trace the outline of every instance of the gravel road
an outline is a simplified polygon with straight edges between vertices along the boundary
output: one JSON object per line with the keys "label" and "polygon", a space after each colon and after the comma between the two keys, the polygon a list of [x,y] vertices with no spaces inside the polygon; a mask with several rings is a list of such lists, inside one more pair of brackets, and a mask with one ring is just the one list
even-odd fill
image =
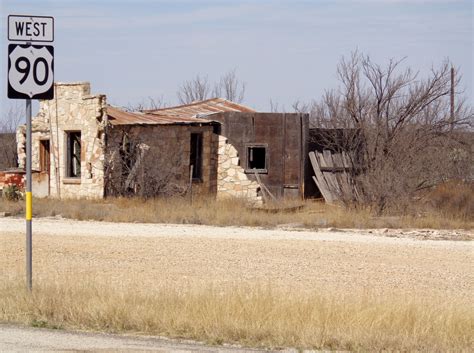
{"label": "gravel road", "polygon": [[[34,275],[37,280],[54,274],[60,277],[87,276],[96,280],[104,280],[125,286],[139,283],[141,287],[151,287],[163,284],[172,285],[208,284],[226,287],[233,284],[248,283],[270,284],[275,287],[300,291],[319,290],[349,294],[364,291],[380,294],[391,293],[448,296],[468,300],[472,299],[474,279],[474,243],[470,241],[424,240],[396,236],[392,231],[391,237],[377,235],[377,231],[349,231],[264,229],[240,227],[218,227],[198,225],[115,223],[42,218],[33,220],[33,259]],[[0,218],[0,267],[4,270],[0,274],[8,277],[24,273],[24,220],[16,218]]]}
{"label": "gravel road", "polygon": [[[446,236],[452,233],[468,236],[473,234],[469,231],[449,231],[415,230],[406,231],[389,229],[383,230],[349,230],[329,229],[309,230],[302,228],[294,228],[292,224],[273,229],[268,229],[252,227],[221,227],[201,225],[171,224],[118,223],[90,221],[81,221],[59,218],[38,218],[33,221],[35,232],[42,234],[68,236],[97,236],[122,237],[126,236],[153,237],[179,237],[233,239],[259,239],[276,240],[281,239],[329,241],[367,243],[404,244],[419,245],[419,238],[424,238],[423,234],[433,238],[425,240],[424,244],[428,246],[455,247],[465,247],[466,245],[457,241],[444,241],[440,244],[435,238]],[[15,233],[24,232],[25,222],[22,218],[5,217],[0,219],[0,233]]]}

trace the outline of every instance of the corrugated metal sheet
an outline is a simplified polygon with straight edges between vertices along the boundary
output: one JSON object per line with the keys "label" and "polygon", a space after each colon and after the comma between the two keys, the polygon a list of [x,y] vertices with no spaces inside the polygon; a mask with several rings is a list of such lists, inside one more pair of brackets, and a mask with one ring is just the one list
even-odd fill
{"label": "corrugated metal sheet", "polygon": [[114,107],[108,106],[107,109],[107,113],[109,121],[112,125],[190,125],[199,124],[203,125],[216,124],[218,123],[211,120],[200,118],[190,118],[177,116],[173,117],[169,116],[159,116],[149,113],[133,112],[127,112]]}
{"label": "corrugated metal sheet", "polygon": [[144,112],[158,116],[179,117],[187,118],[205,116],[216,113],[223,112],[255,112],[255,110],[240,104],[229,101],[223,98],[213,98],[211,99],[195,102],[189,104],[152,110],[145,110]]}
{"label": "corrugated metal sheet", "polygon": [[214,124],[219,123],[207,117],[215,113],[226,112],[256,112],[253,109],[227,100],[222,98],[215,98],[184,105],[152,110],[145,110],[141,112],[127,112],[120,109],[108,106],[107,112],[111,124],[116,125],[154,124],[175,125],[178,124]]}

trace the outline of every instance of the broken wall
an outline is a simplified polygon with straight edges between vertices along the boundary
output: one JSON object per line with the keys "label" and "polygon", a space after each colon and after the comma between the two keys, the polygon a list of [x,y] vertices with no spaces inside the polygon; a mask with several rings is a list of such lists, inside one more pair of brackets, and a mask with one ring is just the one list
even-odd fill
{"label": "broken wall", "polygon": [[[40,140],[49,140],[50,152],[49,192],[50,196],[62,198],[86,198],[91,199],[102,198],[104,194],[104,177],[103,154],[105,138],[104,131],[107,123],[104,111],[106,100],[104,95],[90,95],[90,85],[87,81],[76,83],[55,83],[55,96],[53,100],[40,101],[40,107],[37,116],[32,119],[32,170],[41,171],[40,158]],[[72,131],[80,132],[81,139],[80,164],[80,177],[71,178],[67,172],[67,133]],[[17,132],[17,146],[19,167],[24,169],[26,162],[25,144],[26,146],[25,126],[21,126]]]}
{"label": "broken wall", "polygon": [[[191,185],[193,195],[202,195],[215,194],[217,186],[217,137],[213,132],[213,127],[209,125],[200,126],[183,125],[111,125],[107,134],[106,163],[106,194],[112,196],[125,195],[137,195],[145,197],[164,196],[188,193]],[[191,181],[190,175],[191,133],[202,133],[202,174],[200,178]]]}
{"label": "broken wall", "polygon": [[259,184],[255,181],[250,180],[240,164],[240,159],[238,151],[236,149],[225,136],[219,135],[218,138],[219,143],[218,146],[217,192],[217,198],[228,198],[232,197],[243,198],[253,202],[260,203],[262,202],[262,198]]}

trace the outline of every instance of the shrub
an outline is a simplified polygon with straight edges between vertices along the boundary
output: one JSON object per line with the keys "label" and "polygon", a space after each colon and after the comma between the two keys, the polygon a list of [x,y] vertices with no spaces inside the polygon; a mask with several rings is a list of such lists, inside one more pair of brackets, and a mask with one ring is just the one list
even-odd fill
{"label": "shrub", "polygon": [[9,201],[18,201],[22,199],[23,199],[23,195],[19,188],[15,185],[10,185],[3,188],[3,198]]}
{"label": "shrub", "polygon": [[428,203],[438,212],[445,216],[462,218],[467,219],[471,217],[474,213],[474,182],[452,181],[437,186],[427,196]]}

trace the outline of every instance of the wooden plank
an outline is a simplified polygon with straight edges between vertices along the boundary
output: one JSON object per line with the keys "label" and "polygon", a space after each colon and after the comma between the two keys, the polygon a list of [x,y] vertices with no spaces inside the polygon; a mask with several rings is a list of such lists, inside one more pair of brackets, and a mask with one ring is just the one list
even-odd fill
{"label": "wooden plank", "polygon": [[317,156],[316,156],[315,152],[311,151],[309,154],[310,159],[315,175],[313,178],[321,193],[326,202],[331,203],[333,202],[333,199],[327,183],[321,171]]}
{"label": "wooden plank", "polygon": [[344,189],[344,192],[348,195],[354,195],[356,192],[354,184],[352,180],[350,172],[351,172],[353,168],[351,160],[349,155],[344,151],[343,151],[341,155],[341,160],[344,167],[345,168],[345,172],[341,176]]}
{"label": "wooden plank", "polygon": [[338,196],[339,200],[342,196],[347,195],[348,190],[346,169],[344,168],[344,164],[343,162],[341,153],[336,153],[332,154],[333,165],[341,171],[336,173],[334,172],[332,173],[335,179],[338,186]]}
{"label": "wooden plank", "polygon": [[269,190],[261,181],[260,177],[256,171],[255,173],[254,173],[258,183],[261,186],[262,190],[262,195],[264,195],[264,199],[266,200],[265,193],[266,192],[268,196],[269,196],[273,199],[272,200],[276,202],[277,200],[276,198]]}
{"label": "wooden plank", "polygon": [[312,164],[315,175],[313,178],[321,193],[326,202],[330,203],[332,200],[331,195],[329,191],[328,186],[320,169],[320,165],[318,161],[317,155],[313,152],[310,152],[309,155],[311,163]]}
{"label": "wooden plank", "polygon": [[322,167],[335,167],[335,166],[332,162],[331,153],[332,152],[328,150],[324,150],[322,156],[324,157],[325,165]]}
{"label": "wooden plank", "polygon": [[342,154],[340,153],[336,153],[332,155],[332,157],[334,164],[334,168],[344,169],[344,163],[342,159]]}
{"label": "wooden plank", "polygon": [[352,163],[350,158],[344,150],[342,153],[343,166],[346,168],[353,168]]}
{"label": "wooden plank", "polygon": [[332,165],[328,165],[325,157],[329,151],[330,154],[330,151],[326,150],[325,150],[321,153],[322,152],[318,152],[318,156],[320,157],[319,162],[320,160],[320,166],[323,167],[332,167]]}
{"label": "wooden plank", "polygon": [[348,182],[348,173],[344,172],[345,173],[340,173],[336,174],[336,178],[337,178],[340,189],[340,196],[346,196],[350,195],[350,186]]}
{"label": "wooden plank", "polygon": [[329,190],[330,194],[331,192],[331,198],[336,201],[339,197],[339,189],[337,181],[334,173],[326,172],[323,173],[323,174],[327,184],[328,184]]}
{"label": "wooden plank", "polygon": [[336,173],[347,172],[351,170],[351,168],[341,167],[322,167],[320,168],[322,172],[332,172]]}
{"label": "wooden plank", "polygon": [[[330,172],[323,172],[323,174],[325,178],[331,194],[333,200],[337,200],[339,198],[340,194],[339,186],[336,178],[335,177],[334,173]],[[321,156],[323,160],[324,158],[325,164],[326,166],[331,168],[335,167],[332,157],[332,154],[330,150],[324,150],[322,155]]]}

